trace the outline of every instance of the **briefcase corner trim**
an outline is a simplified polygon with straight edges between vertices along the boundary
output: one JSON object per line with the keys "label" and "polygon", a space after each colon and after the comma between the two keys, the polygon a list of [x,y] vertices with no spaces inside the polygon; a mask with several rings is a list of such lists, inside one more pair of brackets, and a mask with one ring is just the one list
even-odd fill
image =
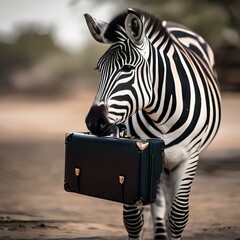
{"label": "briefcase corner trim", "polygon": [[67,181],[65,179],[64,184],[64,190],[67,192],[72,192],[72,191],[69,186]]}
{"label": "briefcase corner trim", "polygon": [[142,151],[148,147],[149,143],[150,142],[143,142],[137,141],[136,144],[138,148]]}
{"label": "briefcase corner trim", "polygon": [[65,135],[65,144],[67,144],[70,140],[73,134],[73,132],[66,132]]}

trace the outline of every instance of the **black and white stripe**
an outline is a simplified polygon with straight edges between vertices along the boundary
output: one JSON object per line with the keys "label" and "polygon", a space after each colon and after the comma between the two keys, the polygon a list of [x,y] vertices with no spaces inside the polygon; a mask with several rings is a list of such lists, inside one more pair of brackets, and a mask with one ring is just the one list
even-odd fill
{"label": "black and white stripe", "polygon": [[[91,33],[96,40],[103,43],[111,43],[111,47],[99,60],[97,66],[101,78],[99,88],[93,105],[86,119],[87,126],[94,134],[103,135],[111,133],[116,125],[125,123],[130,134],[142,138],[163,138],[166,145],[164,166],[166,170],[162,175],[158,190],[157,201],[152,206],[153,219],[155,227],[155,239],[180,239],[187,222],[189,214],[189,196],[191,187],[197,167],[200,152],[212,141],[218,130],[221,116],[221,98],[216,73],[214,69],[214,56],[212,50],[202,37],[183,26],[165,21],[161,21],[149,13],[139,10],[128,9],[127,11],[119,15],[108,24],[96,20],[87,15],[85,16]],[[143,223],[141,211],[133,206],[124,206],[124,222],[130,238],[139,239]],[[99,115],[96,110],[101,108],[105,109]],[[131,221],[136,218],[136,222]]]}

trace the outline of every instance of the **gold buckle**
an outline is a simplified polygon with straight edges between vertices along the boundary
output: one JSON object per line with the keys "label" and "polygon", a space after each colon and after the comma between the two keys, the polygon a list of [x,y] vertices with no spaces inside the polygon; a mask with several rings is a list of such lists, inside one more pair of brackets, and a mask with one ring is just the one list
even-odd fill
{"label": "gold buckle", "polygon": [[80,168],[75,168],[75,175],[78,176],[80,175]]}
{"label": "gold buckle", "polygon": [[122,185],[124,182],[125,181],[125,177],[123,176],[119,176],[119,183]]}

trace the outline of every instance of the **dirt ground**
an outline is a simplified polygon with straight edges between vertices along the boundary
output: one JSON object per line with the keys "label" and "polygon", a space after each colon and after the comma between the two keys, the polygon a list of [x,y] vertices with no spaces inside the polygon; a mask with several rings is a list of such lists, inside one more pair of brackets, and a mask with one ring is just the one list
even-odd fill
{"label": "dirt ground", "polygon": [[[84,120],[94,95],[92,91],[83,93],[66,99],[34,99],[15,97],[0,98],[0,239],[30,239],[34,240],[47,239],[87,239],[124,240],[128,238],[122,222],[122,208],[121,204],[79,195],[65,192],[63,188],[64,174],[64,133],[70,131],[85,131]],[[240,95],[224,94],[223,99],[223,118],[221,128],[217,137],[210,147],[202,154],[197,175],[192,189],[190,209],[190,219],[184,234],[183,240],[240,240],[240,146],[239,142],[240,132],[239,120],[240,116]],[[144,239],[152,240],[152,230],[149,208],[145,209],[145,224]]]}

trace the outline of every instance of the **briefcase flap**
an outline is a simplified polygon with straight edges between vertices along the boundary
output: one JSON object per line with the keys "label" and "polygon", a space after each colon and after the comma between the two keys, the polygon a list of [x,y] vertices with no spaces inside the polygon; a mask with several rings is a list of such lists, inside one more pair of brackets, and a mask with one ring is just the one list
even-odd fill
{"label": "briefcase flap", "polygon": [[163,141],[154,140],[154,147],[151,141],[145,140],[132,140],[123,138],[101,137],[79,133],[71,133],[66,139],[65,164],[65,190],[91,196],[129,204],[135,204],[140,201],[141,204],[147,204],[156,200],[156,186],[159,179],[162,168],[162,159]]}

